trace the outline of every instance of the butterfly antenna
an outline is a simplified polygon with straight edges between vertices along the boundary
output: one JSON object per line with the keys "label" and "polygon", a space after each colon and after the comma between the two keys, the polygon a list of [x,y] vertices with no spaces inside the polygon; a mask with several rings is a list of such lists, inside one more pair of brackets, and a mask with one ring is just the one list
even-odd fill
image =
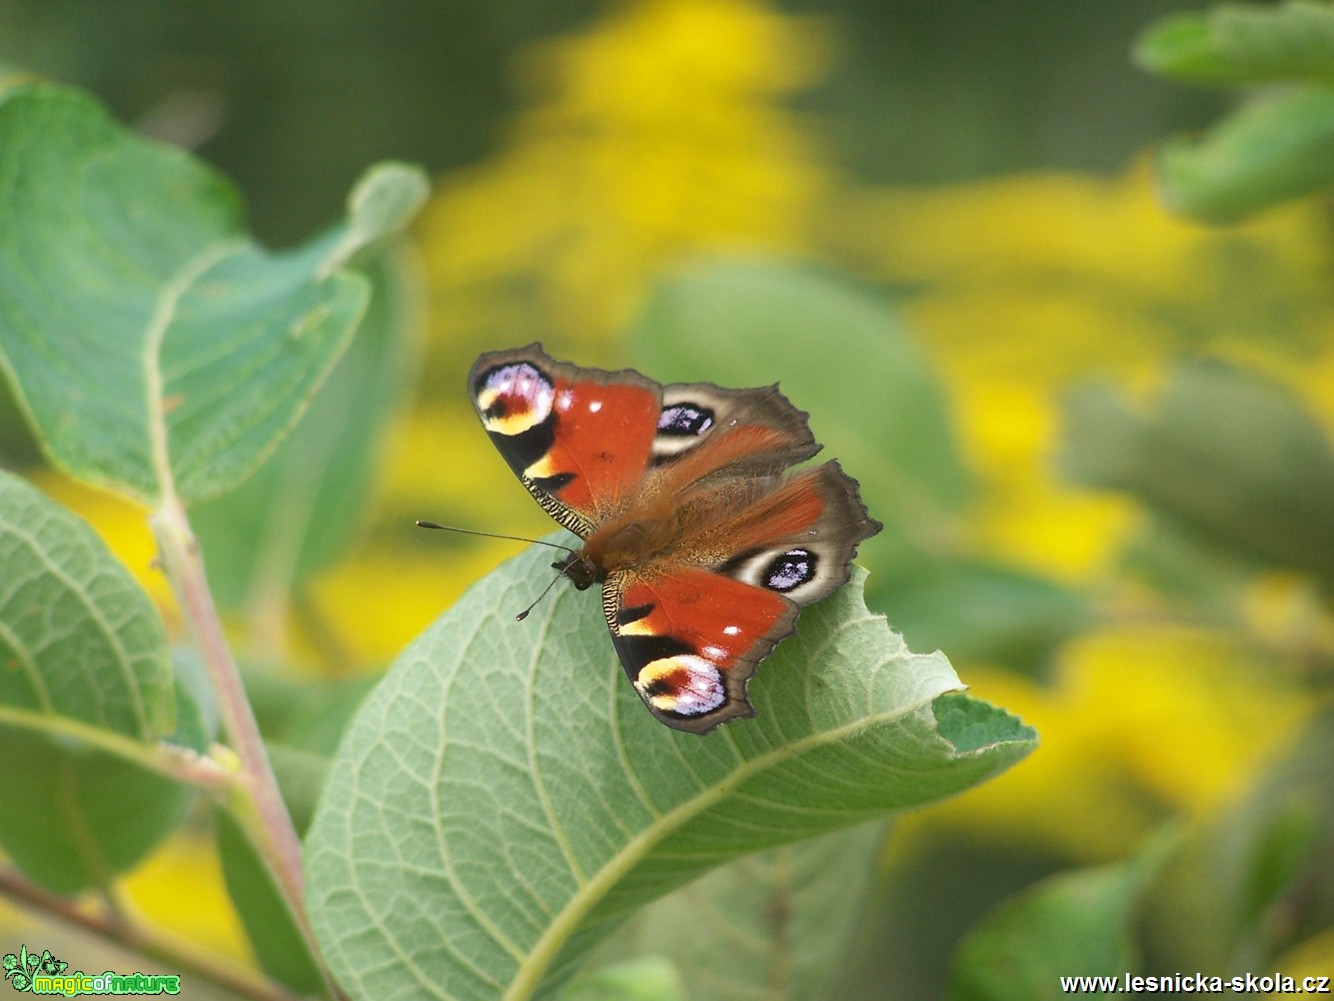
{"label": "butterfly antenna", "polygon": [[526,608],[516,615],[516,621],[523,621],[536,606],[550,591],[559,580],[561,580],[564,574],[559,574],[552,579],[537,598]]}
{"label": "butterfly antenna", "polygon": [[425,520],[417,520],[416,525],[422,528],[449,531],[477,536],[542,545],[562,550],[572,555],[576,551],[569,547],[544,540],[494,533],[448,526]]}

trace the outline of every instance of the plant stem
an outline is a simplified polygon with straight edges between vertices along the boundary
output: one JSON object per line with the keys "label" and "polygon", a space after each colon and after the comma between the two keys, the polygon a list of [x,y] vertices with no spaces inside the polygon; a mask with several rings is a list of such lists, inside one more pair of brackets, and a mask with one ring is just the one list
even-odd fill
{"label": "plant stem", "polygon": [[254,716],[208,586],[199,549],[183,507],[175,497],[167,497],[150,520],[165,571],[210,676],[228,738],[241,763],[241,781],[232,791],[232,811],[266,862],[312,957],[319,963],[330,996],[337,995],[332,980],[319,958],[320,952],[304,906],[301,844],[283,801]]}
{"label": "plant stem", "polygon": [[187,941],[131,919],[121,910],[114,915],[105,911],[88,911],[72,900],[47,891],[28,880],[11,867],[0,867],[0,894],[41,913],[79,927],[105,940],[143,954],[161,963],[170,970],[206,981],[241,997],[264,1001],[296,1001],[300,998],[260,974],[201,949]]}

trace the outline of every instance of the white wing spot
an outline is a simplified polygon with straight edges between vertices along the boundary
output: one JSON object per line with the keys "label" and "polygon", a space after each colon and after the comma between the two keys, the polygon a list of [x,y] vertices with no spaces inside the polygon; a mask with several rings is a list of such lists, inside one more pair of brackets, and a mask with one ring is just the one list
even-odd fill
{"label": "white wing spot", "polygon": [[598,400],[594,400],[589,402],[588,409],[590,413],[596,413],[600,411],[602,407],[602,401]]}
{"label": "white wing spot", "polygon": [[741,631],[740,627],[733,625],[724,626],[723,632],[727,635],[732,636],[740,635]]}

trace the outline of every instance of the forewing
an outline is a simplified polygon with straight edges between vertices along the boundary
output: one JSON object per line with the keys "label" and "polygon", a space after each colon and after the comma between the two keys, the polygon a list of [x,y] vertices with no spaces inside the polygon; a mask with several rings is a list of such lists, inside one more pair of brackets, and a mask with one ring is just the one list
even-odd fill
{"label": "forewing", "polygon": [[[748,389],[726,389],[707,383],[673,384],[663,387],[662,404],[652,449],[652,463],[654,470],[680,481],[720,472],[729,477],[774,475],[815,454],[820,448],[810,432],[807,413],[796,408],[775,385]],[[727,447],[726,438],[748,438],[746,443]],[[702,453],[712,453],[704,460]]]}
{"label": "forewing", "polygon": [[554,519],[585,539],[609,513],[623,509],[636,495],[650,461],[661,405],[662,386],[630,370],[611,372],[585,369],[553,360],[536,344],[516,350],[483,354],[469,374],[469,392],[482,422],[496,447],[525,486]]}

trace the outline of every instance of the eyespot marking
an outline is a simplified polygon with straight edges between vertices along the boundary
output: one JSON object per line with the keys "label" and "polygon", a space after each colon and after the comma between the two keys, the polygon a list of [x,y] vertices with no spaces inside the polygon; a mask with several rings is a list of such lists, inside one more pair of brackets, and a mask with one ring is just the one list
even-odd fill
{"label": "eyespot marking", "polygon": [[681,654],[652,661],[641,669],[635,683],[636,687],[646,700],[656,709],[685,716],[701,715],[715,709],[725,701],[726,695],[721,673],[716,666],[704,658],[693,654]]}
{"label": "eyespot marking", "polygon": [[776,557],[766,566],[761,575],[763,586],[778,593],[788,593],[816,578],[818,559],[815,553],[804,549],[792,549]]}
{"label": "eyespot marking", "polygon": [[525,361],[495,367],[481,376],[475,390],[476,403],[487,431],[508,436],[518,435],[543,423],[551,414],[555,392],[553,383],[536,367]]}
{"label": "eyespot marking", "polygon": [[697,437],[705,433],[714,423],[713,411],[691,403],[685,402],[666,407],[660,413],[657,426],[659,435],[674,437]]}

